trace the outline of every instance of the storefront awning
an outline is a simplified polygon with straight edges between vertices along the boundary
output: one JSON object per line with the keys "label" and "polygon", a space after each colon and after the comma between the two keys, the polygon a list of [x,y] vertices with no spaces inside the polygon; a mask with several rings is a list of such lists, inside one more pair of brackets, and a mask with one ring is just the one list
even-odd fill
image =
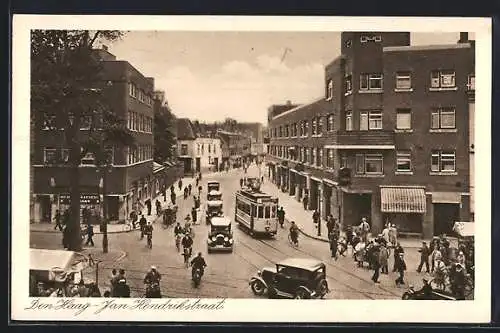
{"label": "storefront awning", "polygon": [[432,202],[435,203],[443,203],[456,204],[460,204],[461,202],[461,193],[457,192],[432,192]]}
{"label": "storefront awning", "polygon": [[426,200],[424,188],[391,187],[381,187],[381,211],[387,213],[426,213]]}

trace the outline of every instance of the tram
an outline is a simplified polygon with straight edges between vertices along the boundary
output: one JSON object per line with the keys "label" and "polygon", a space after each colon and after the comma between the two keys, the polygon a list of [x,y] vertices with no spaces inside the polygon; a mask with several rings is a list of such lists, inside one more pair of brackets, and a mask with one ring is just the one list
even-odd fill
{"label": "tram", "polygon": [[248,188],[245,188],[237,191],[235,201],[235,220],[241,228],[248,232],[252,236],[258,236],[256,235],[273,237],[277,234],[278,226],[277,214],[278,204],[278,198],[272,196],[268,194]]}

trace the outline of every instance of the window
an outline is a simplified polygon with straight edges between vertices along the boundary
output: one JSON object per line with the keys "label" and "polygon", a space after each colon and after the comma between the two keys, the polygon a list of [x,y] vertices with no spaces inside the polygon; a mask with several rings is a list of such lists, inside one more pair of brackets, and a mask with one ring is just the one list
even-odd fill
{"label": "window", "polygon": [[398,72],[396,75],[396,89],[406,90],[411,89],[411,74],[408,72]]}
{"label": "window", "polygon": [[310,163],[313,165],[316,165],[317,159],[317,150],[315,148],[311,148],[311,159]]}
{"label": "window", "polygon": [[361,36],[360,39],[361,44],[362,43],[366,43],[368,40],[367,36]]}
{"label": "window", "polygon": [[290,135],[289,129],[289,125],[286,125],[285,128],[285,137],[289,137]]}
{"label": "window", "polygon": [[380,74],[363,74],[361,75],[360,76],[360,90],[363,91],[381,90],[382,88],[382,84],[383,76]]}
{"label": "window", "polygon": [[431,88],[454,88],[455,86],[455,72],[450,70],[444,70],[440,71],[432,71],[431,76]]}
{"label": "window", "polygon": [[268,206],[263,207],[265,208],[265,214],[264,218],[270,218],[271,216],[271,208],[272,207]]}
{"label": "window", "polygon": [[344,80],[344,93],[347,94],[351,93],[352,91],[352,75],[347,75]]}
{"label": "window", "polygon": [[47,164],[54,164],[58,162],[57,150],[53,148],[44,148],[44,163]]}
{"label": "window", "polygon": [[304,122],[300,122],[300,136],[303,136],[304,134]]}
{"label": "window", "polygon": [[318,117],[317,124],[317,134],[320,135],[322,134],[323,126],[323,117]]}
{"label": "window", "polygon": [[131,97],[135,97],[135,88],[133,83],[131,82],[128,83],[129,90],[129,94]]}
{"label": "window", "polygon": [[292,136],[296,137],[298,133],[297,123],[293,123],[292,128]]}
{"label": "window", "polygon": [[188,145],[186,144],[181,144],[181,155],[188,155]]}
{"label": "window", "polygon": [[334,116],[335,115],[331,114],[327,116],[327,125],[326,123],[327,128],[327,132],[333,131],[334,129]]}
{"label": "window", "polygon": [[411,153],[408,151],[400,151],[402,152],[397,152],[396,157],[396,171],[399,172],[411,172]]}
{"label": "window", "polygon": [[397,109],[396,112],[396,129],[400,129],[404,130],[407,129],[411,129],[411,110],[409,109]]}
{"label": "window", "polygon": [[84,165],[94,165],[95,163],[95,158],[93,153],[89,152],[85,154],[85,155],[81,160],[81,164]]}
{"label": "window", "polygon": [[362,130],[368,130],[368,117],[369,113],[366,111],[360,113],[360,124],[359,129]]}
{"label": "window", "polygon": [[57,126],[56,121],[56,115],[52,114],[43,114],[42,126],[42,130],[52,130],[56,129]]}
{"label": "window", "polygon": [[326,98],[327,100],[331,100],[333,97],[333,81],[331,80],[329,80],[327,86],[327,91]]}
{"label": "window", "polygon": [[80,125],[80,129],[83,130],[88,130],[91,128],[92,120],[92,116],[90,115],[85,115],[81,117]]}
{"label": "window", "polygon": [[327,158],[326,160],[326,164],[327,168],[332,169],[334,168],[334,153],[333,149],[326,149]]}
{"label": "window", "polygon": [[356,154],[356,174],[383,174],[383,156],[378,154]]}
{"label": "window", "polygon": [[470,74],[469,76],[468,74],[468,82],[467,86],[468,90],[473,91],[475,91],[475,76],[474,74]]}
{"label": "window", "polygon": [[433,150],[431,154],[431,171],[436,172],[455,172],[455,159],[456,161],[455,151],[443,151]]}
{"label": "window", "polygon": [[382,128],[382,112],[380,111],[369,111],[369,129],[372,130],[381,130]]}
{"label": "window", "polygon": [[350,39],[345,42],[347,48],[350,48],[352,45],[352,39],[351,41]]}
{"label": "window", "polygon": [[341,163],[340,167],[343,168],[347,168],[348,166],[348,160],[347,156],[342,156],[341,158],[340,165]]}
{"label": "window", "polygon": [[105,156],[106,164],[110,165],[114,164],[114,149],[111,147],[105,149]]}
{"label": "window", "polygon": [[431,111],[431,129],[455,129],[455,109],[451,107],[445,108],[437,108]]}
{"label": "window", "polygon": [[304,122],[304,136],[308,136],[309,132],[309,122],[310,121],[306,120]]}
{"label": "window", "polygon": [[61,149],[61,159],[63,163],[68,163],[69,161],[69,156],[70,150],[66,148],[62,148],[64,149]]}
{"label": "window", "polygon": [[352,131],[353,127],[352,120],[352,111],[350,111],[346,112],[345,130],[348,131]]}
{"label": "window", "polygon": [[312,135],[316,135],[317,133],[317,120],[315,117],[312,121]]}

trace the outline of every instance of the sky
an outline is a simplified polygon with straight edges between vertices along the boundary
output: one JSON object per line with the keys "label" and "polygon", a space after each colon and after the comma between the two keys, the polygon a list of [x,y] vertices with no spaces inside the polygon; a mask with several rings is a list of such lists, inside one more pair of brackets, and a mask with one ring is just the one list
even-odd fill
{"label": "sky", "polygon": [[[155,90],[165,90],[166,98],[176,116],[207,121],[224,120],[227,116],[240,121],[267,123],[267,108],[272,104],[285,103],[288,99],[293,103],[308,103],[324,95],[324,67],[340,54],[340,33],[336,32],[219,32],[145,31],[130,31],[119,41],[107,45],[110,51],[120,60],[127,60],[146,77],[155,77]],[[411,45],[418,45],[456,43],[459,37],[458,33],[413,33],[411,39]]]}

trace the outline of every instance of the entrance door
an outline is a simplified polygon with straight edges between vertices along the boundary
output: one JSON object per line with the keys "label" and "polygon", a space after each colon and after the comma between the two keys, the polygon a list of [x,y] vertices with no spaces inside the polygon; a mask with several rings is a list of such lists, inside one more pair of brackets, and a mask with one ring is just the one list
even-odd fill
{"label": "entrance door", "polygon": [[40,221],[43,222],[50,223],[52,220],[51,202],[50,197],[49,195],[42,195],[44,196],[39,196],[40,206],[40,210],[41,216]]}
{"label": "entrance door", "polygon": [[215,171],[219,171],[219,162],[217,157],[214,158]]}
{"label": "entrance door", "polygon": [[184,159],[184,173],[188,173],[191,172],[191,159]]}
{"label": "entrance door", "polygon": [[119,202],[118,197],[114,196],[106,198],[107,206],[108,219],[111,220],[118,220],[119,218]]}
{"label": "entrance door", "polygon": [[459,217],[460,209],[459,204],[449,204],[435,203],[434,206],[434,234],[437,235],[445,234],[449,235],[453,233],[453,228],[454,222],[459,221]]}

